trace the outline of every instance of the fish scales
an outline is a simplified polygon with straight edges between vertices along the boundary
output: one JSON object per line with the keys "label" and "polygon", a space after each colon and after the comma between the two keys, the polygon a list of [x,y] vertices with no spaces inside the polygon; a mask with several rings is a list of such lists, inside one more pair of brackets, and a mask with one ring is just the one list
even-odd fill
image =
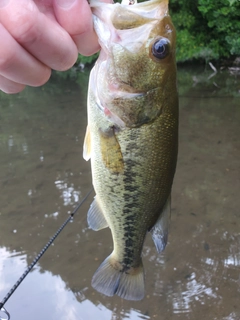
{"label": "fish scales", "polygon": [[[139,13],[142,3],[136,6],[140,21],[132,10],[130,16],[137,20],[130,23],[131,29],[136,25],[137,33],[143,24],[150,23],[150,27],[146,36],[139,36],[137,47],[131,51],[128,42],[123,39],[125,29],[121,27],[121,7],[125,14],[128,6],[100,4],[93,2],[93,12],[97,18],[95,25],[102,49],[99,59],[91,73],[89,85],[88,106],[88,126],[84,148],[84,156],[86,160],[91,159],[93,183],[96,194],[95,199],[88,213],[88,223],[96,231],[108,226],[111,230],[114,247],[112,254],[100,265],[93,278],[92,285],[99,291],[110,296],[116,294],[123,298],[131,300],[141,300],[144,295],[144,277],[141,254],[146,234],[150,231],[158,251],[162,251],[165,247],[167,241],[168,223],[170,212],[170,194],[176,166],[178,137],[178,98],[176,86],[176,68],[174,55],[175,47],[175,33],[169,16],[165,10],[163,16],[158,17],[159,13],[151,19],[149,13],[147,19],[142,17]],[[167,54],[160,62],[151,56],[150,50],[153,42],[158,48],[164,36]],[[117,29],[106,18],[107,24],[102,15],[105,9],[110,10],[113,20],[116,9],[118,13]],[[102,35],[98,29],[98,24],[102,27],[109,24],[110,40]],[[162,5],[166,7],[167,1],[151,0],[148,4],[157,7]],[[143,3],[143,12],[151,9]],[[126,14],[122,25],[127,26]]]}

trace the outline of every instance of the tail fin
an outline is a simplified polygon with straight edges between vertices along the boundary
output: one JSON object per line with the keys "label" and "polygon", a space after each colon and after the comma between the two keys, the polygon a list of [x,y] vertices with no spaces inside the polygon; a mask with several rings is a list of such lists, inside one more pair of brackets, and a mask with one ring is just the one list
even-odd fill
{"label": "tail fin", "polygon": [[144,295],[144,276],[142,260],[138,268],[132,268],[128,271],[122,271],[120,263],[116,263],[114,259],[111,256],[107,257],[99,267],[95,273],[92,280],[92,284],[93,288],[102,293],[108,296],[112,296],[116,294],[122,298],[128,300],[139,300],[143,299]]}

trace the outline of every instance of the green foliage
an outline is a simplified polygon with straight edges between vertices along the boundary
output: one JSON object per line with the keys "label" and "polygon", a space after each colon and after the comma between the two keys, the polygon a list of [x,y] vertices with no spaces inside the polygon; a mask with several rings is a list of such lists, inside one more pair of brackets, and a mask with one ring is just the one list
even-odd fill
{"label": "green foliage", "polygon": [[240,0],[217,0],[213,1],[209,0],[170,0],[170,12],[175,26],[177,30],[177,62],[183,62],[192,59],[203,59],[208,62],[211,59],[230,58],[235,55],[240,55],[240,39],[239,35],[240,25]]}
{"label": "green foliage", "polygon": [[81,64],[85,66],[86,65],[92,65],[94,63],[98,56],[98,53],[95,54],[90,56],[84,56],[80,54],[79,55],[76,63],[77,65],[81,65]]}

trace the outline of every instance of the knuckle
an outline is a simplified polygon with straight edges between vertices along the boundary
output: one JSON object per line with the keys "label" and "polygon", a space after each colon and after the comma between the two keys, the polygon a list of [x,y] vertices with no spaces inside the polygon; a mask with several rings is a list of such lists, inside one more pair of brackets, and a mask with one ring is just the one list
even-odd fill
{"label": "knuckle", "polygon": [[13,15],[9,18],[8,24],[8,28],[13,37],[20,43],[24,43],[31,42],[35,41],[35,40],[38,35],[39,31],[37,26],[38,26],[39,13],[33,5],[29,5],[25,7],[22,7],[18,10],[15,11]]}
{"label": "knuckle", "polygon": [[38,32],[36,25],[36,19],[35,22],[33,18],[28,19],[30,20],[25,19],[24,23],[23,23],[19,26],[15,28],[14,33],[14,37],[19,43],[23,44],[30,43],[34,43],[37,39],[39,35]]}

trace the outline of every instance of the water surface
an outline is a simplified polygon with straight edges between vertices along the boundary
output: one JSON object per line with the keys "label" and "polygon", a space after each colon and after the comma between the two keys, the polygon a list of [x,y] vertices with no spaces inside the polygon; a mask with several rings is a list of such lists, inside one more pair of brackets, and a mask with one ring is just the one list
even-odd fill
{"label": "water surface", "polygon": [[[143,259],[146,275],[146,296],[142,302],[125,301],[118,297],[109,298],[95,291],[91,286],[91,279],[98,266],[112,250],[112,242],[109,229],[95,232],[87,227],[86,215],[92,196],[85,203],[75,217],[74,222],[69,224],[5,305],[11,315],[11,319],[85,320],[92,319],[103,320],[148,319],[171,320],[200,320],[204,319],[219,320],[240,320],[240,168],[240,129],[240,90],[239,77],[224,70],[213,76],[211,70],[195,69],[179,69],[180,117],[179,159],[172,194],[172,218],[168,244],[163,254],[158,255],[149,235],[144,246]],[[0,99],[0,236],[0,301],[53,234],[66,219],[71,211],[91,188],[90,164],[82,159],[82,148],[86,124],[86,101],[88,72],[78,74],[76,79],[53,79],[45,86],[37,89],[29,88],[20,94],[12,96],[1,94]]]}

